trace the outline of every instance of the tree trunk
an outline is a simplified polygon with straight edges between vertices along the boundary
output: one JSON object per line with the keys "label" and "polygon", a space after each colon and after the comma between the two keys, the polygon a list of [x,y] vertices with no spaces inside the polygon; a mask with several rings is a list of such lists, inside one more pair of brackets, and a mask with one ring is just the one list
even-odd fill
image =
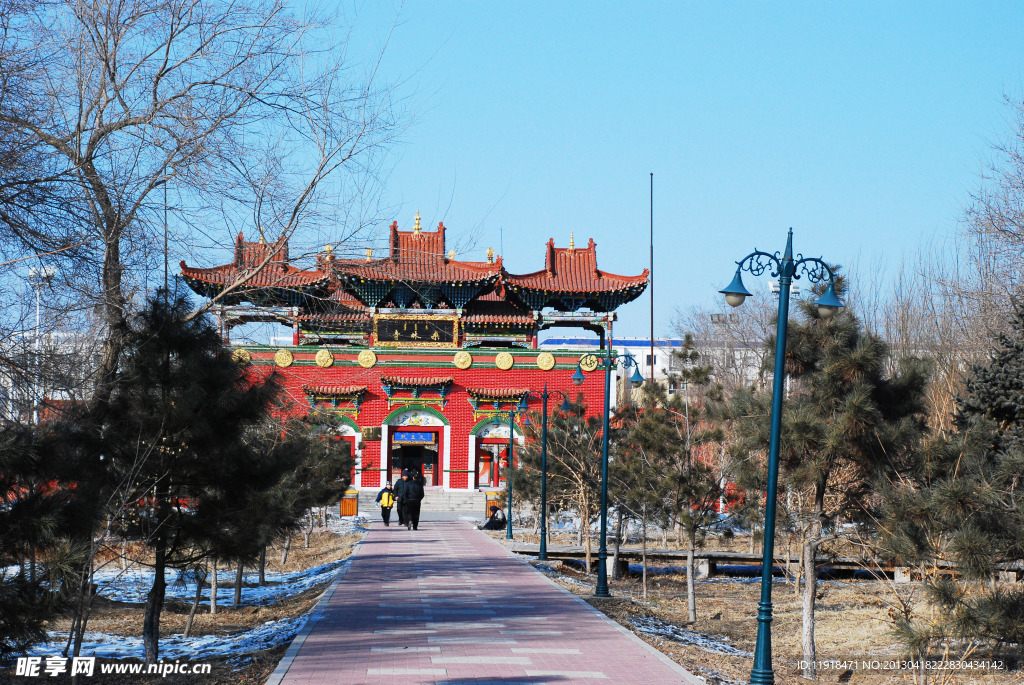
{"label": "tree trunk", "polygon": [[646,503],[644,503],[642,508],[641,521],[642,553],[642,592],[643,598],[646,602],[648,589],[647,576],[647,520]]}
{"label": "tree trunk", "polygon": [[807,665],[803,670],[803,677],[811,679],[816,679],[815,659],[816,655],[814,634],[815,624],[815,618],[814,614],[817,579],[815,559],[815,542],[809,538],[803,544],[803,572],[804,578],[802,612],[803,617],[802,632],[803,659]]}
{"label": "tree trunk", "polygon": [[587,572],[590,573],[592,561],[592,544],[590,532],[590,512],[588,507],[582,514],[581,519],[581,528],[585,531],[584,540],[585,561]]}
{"label": "tree trunk", "polygon": [[798,600],[801,596],[801,578],[803,577],[804,551],[805,530],[801,527],[801,536],[799,548],[800,550],[796,577],[794,585],[794,597]]}
{"label": "tree trunk", "polygon": [[618,562],[620,551],[622,537],[623,517],[623,509],[619,506],[616,527],[615,544],[612,559],[612,579],[616,580],[620,579],[621,575]]}
{"label": "tree trunk", "polygon": [[159,627],[162,609],[164,604],[166,586],[165,571],[165,542],[162,537],[157,539],[155,546],[154,561],[154,569],[155,575],[152,587],[147,596],[143,630],[143,638],[146,664],[155,664],[159,657]]}
{"label": "tree trunk", "polygon": [[280,563],[282,566],[286,564],[291,544],[291,534],[286,535]]}
{"label": "tree trunk", "polygon": [[307,526],[304,532],[304,547],[309,549],[310,543],[310,539],[313,529],[313,517],[312,510],[311,508],[307,510]]}
{"label": "tree trunk", "polygon": [[266,554],[267,550],[267,546],[263,545],[261,549],[259,560],[259,579],[258,583],[261,587],[266,585],[265,576]]}
{"label": "tree trunk", "polygon": [[244,571],[244,563],[239,560],[237,568],[234,586],[234,596],[233,605],[236,607],[240,606],[241,600],[242,586]]}
{"label": "tree trunk", "polygon": [[694,561],[696,542],[696,531],[690,531],[688,535],[687,560],[687,591],[688,621],[692,624],[696,623],[697,617],[696,611],[695,588],[695,565]]}
{"label": "tree trunk", "polygon": [[201,593],[204,582],[202,575],[202,566],[197,566],[196,571],[196,591],[193,603],[190,609],[183,635],[183,637],[190,637],[194,619],[196,613],[201,600]]}
{"label": "tree trunk", "polygon": [[210,591],[210,614],[216,614],[217,610],[218,588],[219,588],[217,568],[218,562],[216,558],[211,558]]}

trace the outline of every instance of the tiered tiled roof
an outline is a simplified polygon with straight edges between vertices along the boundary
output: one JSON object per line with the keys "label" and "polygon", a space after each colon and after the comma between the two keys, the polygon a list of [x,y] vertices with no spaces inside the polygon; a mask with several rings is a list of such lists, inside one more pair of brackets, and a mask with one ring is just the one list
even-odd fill
{"label": "tiered tiled roof", "polygon": [[412,283],[428,282],[435,283],[496,281],[502,270],[500,256],[495,263],[461,261],[455,260],[445,253],[445,226],[440,222],[436,232],[423,232],[419,230],[404,232],[398,230],[397,221],[390,226],[390,255],[382,259],[352,260],[338,260],[333,263],[335,271],[343,277]]}
{"label": "tiered tiled roof", "polygon": [[509,273],[503,268],[501,257],[482,262],[456,260],[446,249],[444,224],[439,222],[436,232],[421,231],[418,214],[414,231],[398,231],[397,221],[390,226],[388,257],[374,259],[370,250],[366,259],[337,259],[329,248],[318,257],[315,270],[302,271],[288,264],[287,241],[246,243],[240,234],[235,244],[235,263],[207,269],[192,268],[181,262],[183,278],[196,292],[212,298],[230,285],[249,279],[227,299],[227,303],[248,300],[258,304],[283,302],[304,307],[300,321],[326,324],[369,320],[372,307],[463,309],[463,323],[472,326],[531,326],[536,320],[532,313],[547,308],[574,311],[585,305],[596,311],[610,311],[640,295],[647,285],[648,271],[635,276],[623,276],[602,271],[597,267],[596,246],[592,238],[585,248],[556,248],[553,239],[547,241],[544,270],[520,275]]}
{"label": "tiered tiled roof", "polygon": [[300,300],[303,294],[325,293],[331,275],[316,270],[306,271],[298,269],[288,263],[288,240],[281,239],[272,244],[246,242],[240,232],[235,241],[235,258],[233,263],[210,268],[188,267],[183,259],[180,263],[182,275],[188,285],[198,293],[211,298],[228,286],[239,284],[236,293],[227,299],[233,301],[248,299],[262,295],[262,299]]}
{"label": "tiered tiled roof", "polygon": [[508,300],[496,291],[476,298],[466,306],[462,319],[463,323],[469,326],[500,325],[506,325],[525,326],[534,324],[535,318],[531,311],[527,310]]}
{"label": "tiered tiled roof", "polygon": [[585,249],[577,249],[571,240],[569,248],[555,248],[553,239],[548,240],[545,258],[545,269],[525,275],[506,274],[503,282],[508,291],[533,309],[554,305],[559,308],[574,310],[585,304],[596,310],[610,310],[639,296],[646,287],[649,273],[646,269],[638,276],[623,276],[602,271],[597,268],[596,245],[592,238]]}

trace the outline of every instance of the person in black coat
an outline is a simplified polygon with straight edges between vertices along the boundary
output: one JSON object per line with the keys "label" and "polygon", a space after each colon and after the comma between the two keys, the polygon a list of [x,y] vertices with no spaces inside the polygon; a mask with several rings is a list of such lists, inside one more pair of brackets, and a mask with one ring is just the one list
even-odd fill
{"label": "person in black coat", "polygon": [[406,521],[404,505],[404,495],[410,482],[408,470],[402,470],[401,479],[395,483],[393,490],[396,505],[398,512],[398,525],[406,525]]}
{"label": "person in black coat", "polygon": [[499,507],[492,505],[490,508],[490,516],[484,525],[479,528],[482,530],[501,530],[506,528],[507,520],[503,512]]}
{"label": "person in black coat", "polygon": [[415,480],[410,479],[407,483],[403,495],[404,515],[407,528],[416,531],[418,527],[421,503],[424,496],[424,488]]}

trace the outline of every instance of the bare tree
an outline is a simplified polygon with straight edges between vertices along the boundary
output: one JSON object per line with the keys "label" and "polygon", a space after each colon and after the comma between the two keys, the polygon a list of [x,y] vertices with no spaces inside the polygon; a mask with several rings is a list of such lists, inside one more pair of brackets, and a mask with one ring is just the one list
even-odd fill
{"label": "bare tree", "polygon": [[[8,258],[48,252],[71,287],[92,304],[105,330],[94,399],[102,402],[109,395],[122,348],[131,299],[160,260],[164,228],[180,250],[227,243],[239,225],[258,227],[277,246],[299,229],[319,239],[328,226],[341,226],[332,238],[345,239],[362,226],[350,220],[362,211],[367,179],[373,180],[380,157],[399,130],[392,87],[378,84],[377,61],[363,72],[345,61],[344,40],[336,39],[334,16],[296,16],[283,1],[156,0],[144,3],[97,0],[65,4],[7,0],[0,53],[8,79],[0,106],[0,134],[16,142],[21,161],[32,159],[36,172],[8,191],[26,210],[32,192],[41,200],[30,212],[0,214],[0,247]],[[163,224],[167,188],[173,190],[173,227]],[[237,283],[228,284],[210,306],[253,275],[248,273]],[[266,263],[282,256],[269,249]]]}

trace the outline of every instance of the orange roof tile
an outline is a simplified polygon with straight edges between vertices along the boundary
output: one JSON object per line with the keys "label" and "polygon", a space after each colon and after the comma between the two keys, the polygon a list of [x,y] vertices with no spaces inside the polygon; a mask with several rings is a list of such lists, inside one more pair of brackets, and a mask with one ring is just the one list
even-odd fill
{"label": "orange roof tile", "polygon": [[306,394],[321,395],[350,395],[361,394],[367,390],[367,386],[352,385],[346,386],[310,385],[304,385],[303,390]]}
{"label": "orange roof tile", "polygon": [[646,286],[649,273],[647,268],[638,276],[624,276],[600,271],[597,267],[595,240],[590,239],[587,248],[555,248],[553,238],[548,240],[544,269],[533,273],[522,275],[507,274],[504,278],[505,282],[516,287],[547,291],[577,293],[624,290],[630,288]]}
{"label": "orange roof tile", "polygon": [[435,232],[407,232],[398,230],[397,221],[390,226],[390,256],[382,259],[360,260],[350,259],[333,261],[332,266],[337,273],[345,276],[377,280],[419,282],[476,282],[497,279],[502,270],[500,256],[495,263],[462,261],[449,259],[445,251],[445,226],[440,222]]}
{"label": "orange roof tile", "polygon": [[474,388],[466,387],[467,393],[473,396],[485,398],[505,398],[520,397],[529,392],[529,388]]}
{"label": "orange roof tile", "polygon": [[429,377],[425,378],[413,377],[380,376],[381,384],[392,385],[417,386],[421,387],[428,386],[436,386],[450,384],[454,381],[453,377]]}

